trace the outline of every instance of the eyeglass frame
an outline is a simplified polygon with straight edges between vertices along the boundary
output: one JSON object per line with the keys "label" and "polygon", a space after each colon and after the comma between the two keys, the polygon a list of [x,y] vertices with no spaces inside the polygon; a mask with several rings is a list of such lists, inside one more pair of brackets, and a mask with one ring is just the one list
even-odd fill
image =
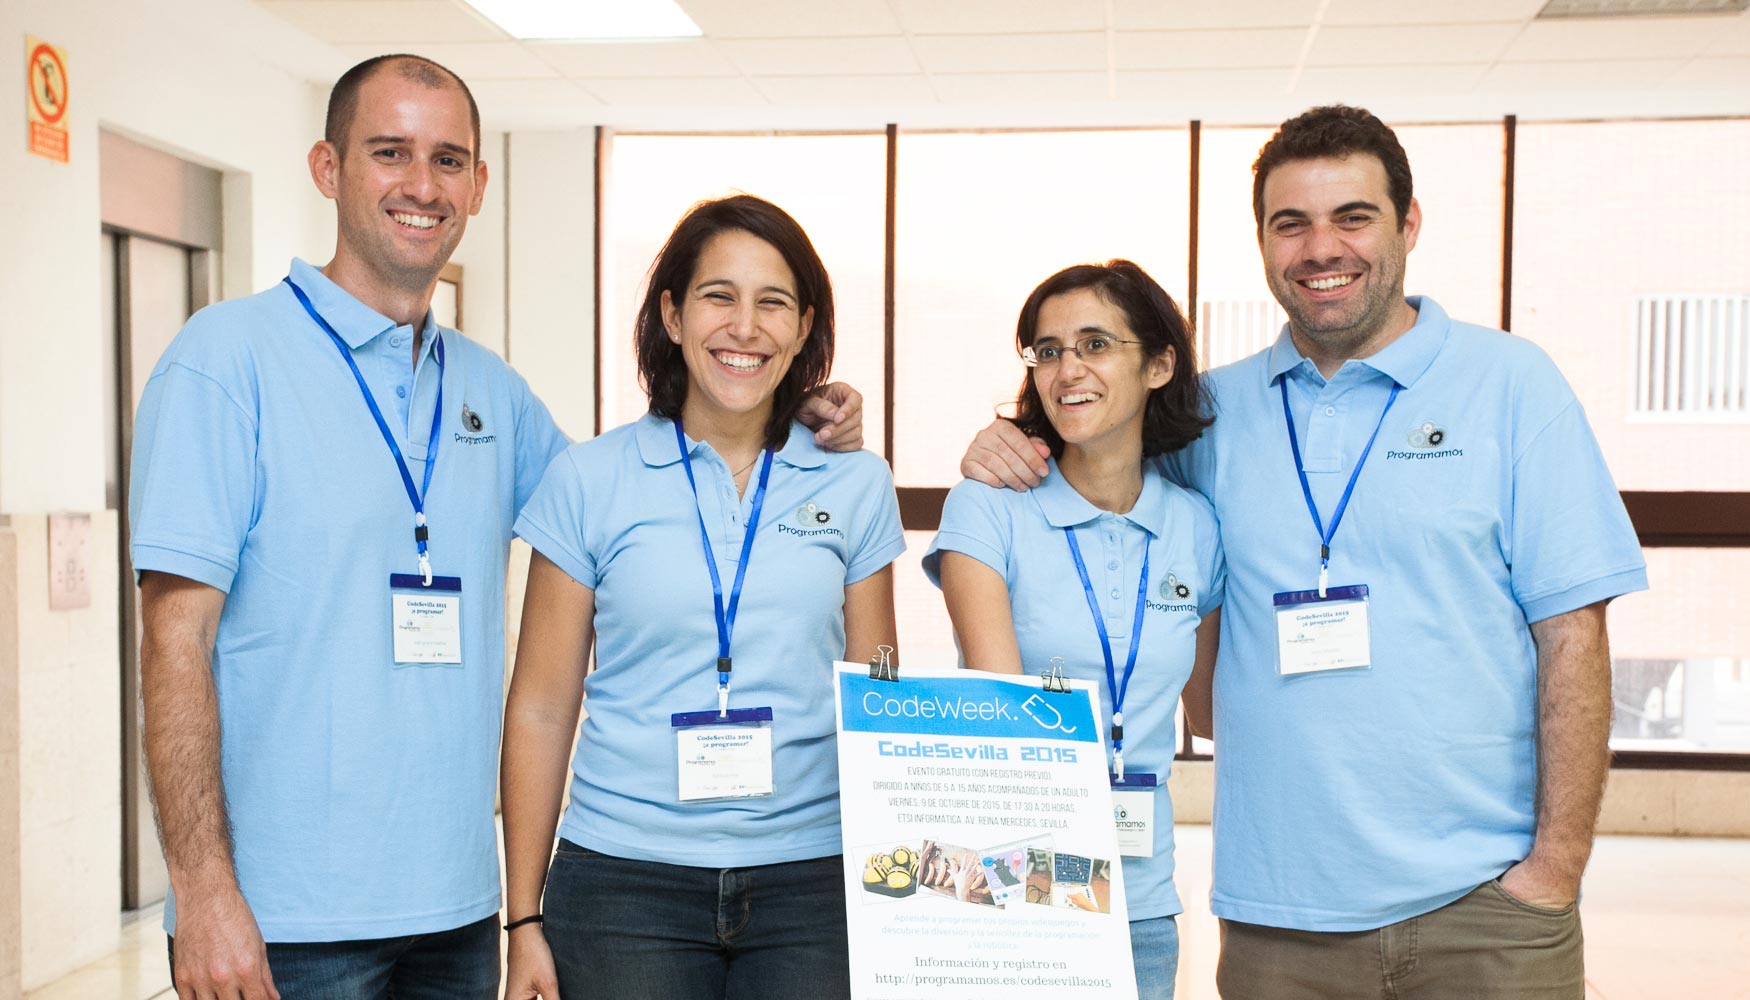
{"label": "eyeglass frame", "polygon": [[[1100,339],[1109,341],[1115,345],[1122,344],[1145,346],[1141,340],[1124,340],[1105,333],[1090,333],[1073,344],[1063,345],[1056,345],[1059,351],[1072,351],[1083,364],[1089,363],[1089,357],[1085,353],[1082,345],[1089,341]],[[1029,369],[1054,366],[1062,361],[1061,354],[1057,359],[1048,361],[1038,357],[1037,350],[1034,346],[1030,345],[1020,349],[1019,355],[1022,364]],[[1106,351],[1095,352],[1095,358],[1105,355]]]}

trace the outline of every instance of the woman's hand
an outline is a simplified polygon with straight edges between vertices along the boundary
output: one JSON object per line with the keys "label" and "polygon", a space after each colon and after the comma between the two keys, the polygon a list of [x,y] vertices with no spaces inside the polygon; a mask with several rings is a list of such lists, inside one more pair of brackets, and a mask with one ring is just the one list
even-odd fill
{"label": "woman's hand", "polygon": [[510,932],[507,962],[508,969],[504,1000],[560,1000],[556,979],[556,973],[551,951],[540,925],[531,924],[519,927]]}

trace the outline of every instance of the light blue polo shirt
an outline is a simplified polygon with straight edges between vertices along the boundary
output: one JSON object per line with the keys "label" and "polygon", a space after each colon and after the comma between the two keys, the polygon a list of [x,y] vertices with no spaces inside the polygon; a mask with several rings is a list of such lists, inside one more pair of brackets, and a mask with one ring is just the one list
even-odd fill
{"label": "light blue polo shirt", "polygon": [[[521,377],[484,348],[444,328],[442,435],[426,505],[434,572],[462,579],[461,665],[397,665],[392,655],[389,576],[417,571],[412,507],[389,451],[337,346],[281,284],[251,297],[210,306],[194,316],[159,361],[144,391],[136,425],[130,487],[131,555],[136,569],[182,576],[227,592],[212,659],[222,728],[222,767],[240,885],[267,942],[303,942],[377,938],[450,930],[495,913],[499,898],[494,799],[502,695],[504,583],[512,520],[566,440]],[[422,478],[439,378],[429,320],[417,366],[412,362],[412,331],[371,310],[302,260],[292,262],[291,275],[351,350],[418,482]],[[174,900],[165,907],[165,930],[175,931]],[[463,407],[480,418],[477,429],[464,423]]]}
{"label": "light blue polo shirt", "polygon": [[1162,787],[1154,795],[1155,852],[1153,858],[1125,858],[1122,865],[1130,919],[1139,920],[1178,914],[1182,909],[1174,884],[1173,809],[1165,785],[1177,748],[1175,718],[1181,690],[1192,672],[1196,629],[1202,617],[1222,604],[1225,581],[1224,561],[1214,513],[1203,496],[1164,480],[1150,469],[1135,507],[1121,515],[1101,510],[1082,497],[1059,472],[1054,459],[1044,485],[1026,493],[995,489],[967,479],[949,491],[937,535],[923,561],[925,573],[940,587],[940,552],[959,551],[989,566],[1006,579],[1023,667],[1031,675],[1045,671],[1054,657],[1063,657],[1065,675],[1094,682],[1100,693],[1102,719],[1110,726],[1113,699],[1105,675],[1104,656],[1064,529],[1073,526],[1113,649],[1115,673],[1121,678],[1128,650],[1145,545],[1151,546],[1148,597],[1136,666],[1124,699],[1125,772],[1157,774]]}
{"label": "light blue polo shirt", "polygon": [[520,537],[595,594],[595,668],[586,679],[587,710],[573,764],[570,801],[559,830],[562,837],[598,852],[624,858],[700,867],[745,867],[828,856],[841,852],[832,662],[845,657],[844,588],[877,573],[905,549],[890,469],[882,459],[867,451],[837,454],[823,450],[799,423],[776,455],[747,570],[733,636],[732,708],[772,707],[774,795],[739,800],[680,802],[672,713],[717,709],[717,638],[712,589],[702,550],[699,514],[710,531],[727,603],[756,489],[738,499],[730,469],[708,444],[687,440],[699,496],[696,508],[671,420],[650,415],[571,448],[556,458],[514,528]]}
{"label": "light blue polo shirt", "polygon": [[[1347,931],[1379,927],[1444,906],[1528,855],[1535,830],[1537,684],[1535,651],[1528,624],[1647,586],[1641,548],[1577,399],[1548,357],[1529,340],[1451,320],[1431,299],[1409,298],[1419,315],[1413,328],[1373,357],[1349,361],[1328,381],[1295,349],[1286,329],[1272,348],[1210,375],[1217,420],[1203,438],[1166,462],[1171,474],[1205,492],[1218,512],[1230,573],[1215,688],[1217,786],[1212,910],[1223,919],[1306,930]],[[1313,497],[1327,523],[1395,383],[1401,385],[1331,546],[1330,584],[1370,587],[1371,669],[1279,676],[1272,595],[1316,587],[1320,544],[1295,471],[1277,382],[1285,377]]]}

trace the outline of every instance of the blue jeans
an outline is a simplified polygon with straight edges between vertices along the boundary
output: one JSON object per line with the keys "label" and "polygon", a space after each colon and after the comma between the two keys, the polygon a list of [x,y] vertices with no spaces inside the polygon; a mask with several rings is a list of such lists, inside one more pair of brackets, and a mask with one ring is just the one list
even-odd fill
{"label": "blue jeans", "polygon": [[590,851],[561,838],[549,870],[544,899],[544,933],[552,951],[562,997],[612,997],[618,1000],[708,1000],[712,998],[775,1000],[850,1000],[849,970],[842,863],[838,856],[740,869],[698,868],[618,858]]}
{"label": "blue jeans", "polygon": [[[313,943],[267,943],[266,948],[270,973],[282,1000],[498,1000],[500,983],[499,916],[495,915],[454,930],[393,938]],[[174,987],[175,940],[168,941]]]}
{"label": "blue jeans", "polygon": [[1179,939],[1175,916],[1130,921],[1130,934],[1139,1000],[1173,1000],[1178,963]]}

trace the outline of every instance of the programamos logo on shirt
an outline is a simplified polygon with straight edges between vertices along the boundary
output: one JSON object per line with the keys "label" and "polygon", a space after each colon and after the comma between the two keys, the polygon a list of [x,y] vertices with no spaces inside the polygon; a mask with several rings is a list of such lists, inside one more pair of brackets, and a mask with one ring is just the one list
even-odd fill
{"label": "programamos logo on shirt", "polygon": [[495,434],[486,433],[486,424],[482,416],[464,401],[462,405],[459,420],[466,433],[454,433],[454,440],[458,443],[472,445],[495,443]]}
{"label": "programamos logo on shirt", "polygon": [[843,538],[844,534],[840,529],[831,526],[834,518],[829,509],[812,500],[797,509],[793,518],[799,527],[779,523],[778,528],[779,533],[803,536],[814,536],[829,535]]}
{"label": "programamos logo on shirt", "polygon": [[1193,590],[1189,583],[1180,579],[1174,572],[1168,572],[1162,580],[1158,588],[1160,602],[1150,601],[1146,604],[1150,610],[1167,612],[1182,611],[1196,612],[1196,605],[1193,601]]}
{"label": "programamos logo on shirt", "polygon": [[1463,450],[1455,447],[1442,447],[1448,443],[1448,432],[1439,422],[1424,419],[1413,424],[1408,433],[1407,440],[1410,450],[1388,450],[1386,456],[1388,460],[1420,460],[1463,457]]}

